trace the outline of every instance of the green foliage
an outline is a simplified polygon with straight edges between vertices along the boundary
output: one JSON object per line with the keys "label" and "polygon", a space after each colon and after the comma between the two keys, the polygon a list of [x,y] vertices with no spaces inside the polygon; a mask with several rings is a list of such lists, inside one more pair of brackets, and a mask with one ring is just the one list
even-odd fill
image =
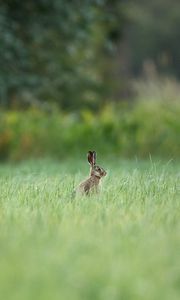
{"label": "green foliage", "polygon": [[147,61],[153,61],[155,64],[159,72],[174,75],[180,77],[180,70],[179,66],[180,58],[180,53],[179,49],[180,45],[180,34],[179,30],[180,24],[180,2],[177,0],[155,0],[151,1],[133,0],[129,0],[126,4],[126,15],[129,22],[129,26],[127,26],[126,42],[127,42],[130,53],[131,67],[135,73],[142,71],[143,64]]}
{"label": "green foliage", "polygon": [[170,103],[172,102],[152,101],[141,101],[133,105],[122,104],[118,106],[107,105],[99,113],[95,114],[89,110],[83,110],[78,113],[71,113],[67,114],[58,112],[44,113],[36,109],[23,112],[13,111],[1,112],[0,119],[0,155],[1,159],[8,159],[19,160],[28,157],[52,156],[61,158],[67,155],[84,155],[88,149],[94,148],[103,154],[115,154],[127,157],[136,157],[134,156],[146,157],[150,155],[165,156],[170,158],[174,158],[178,157],[180,149],[180,143],[179,139],[180,125],[179,119],[180,111],[180,107],[179,102]]}
{"label": "green foliage", "polygon": [[82,108],[88,108],[96,110],[109,99],[119,101],[123,98],[130,99],[132,94],[132,89],[129,80],[130,75],[142,74],[142,70],[149,70],[154,65],[160,73],[167,73],[180,78],[180,55],[179,46],[180,36],[179,32],[180,22],[180,4],[178,0],[153,0],[147,3],[141,0],[110,0],[82,0],[74,1],[52,0],[28,0],[24,1],[16,0],[0,0],[0,105],[7,107],[25,107],[33,105],[37,101],[50,104],[55,103],[67,111]]}
{"label": "green foliage", "polygon": [[171,163],[167,164],[149,162],[113,160],[112,155],[109,161],[103,160],[103,165],[109,172],[109,176],[104,179],[103,191],[98,197],[94,196],[72,200],[71,195],[73,188],[88,172],[84,161],[71,159],[66,161],[39,161],[22,163],[18,165],[0,165],[0,184],[1,188],[0,199],[0,264],[1,268],[0,277],[0,294],[3,299],[10,300],[57,300],[61,299],[76,300],[84,299],[91,300],[117,300],[121,299],[130,300],[179,300],[180,287],[179,282],[179,273],[180,265],[179,256],[180,206],[178,190],[178,183],[179,165]]}
{"label": "green foliage", "polygon": [[[103,56],[98,54],[101,48],[101,52],[114,42],[111,36],[120,14],[116,8],[119,1],[113,1],[113,8],[111,9],[110,1],[103,0],[83,1],[44,0],[29,0],[25,1],[13,0],[4,1],[0,0],[0,63],[1,67],[0,72],[0,103],[6,105],[16,105],[20,102],[22,106],[26,104],[22,101],[28,101],[33,102],[36,98],[42,101],[53,101],[58,103],[64,108],[77,108],[83,100],[86,105],[93,106],[95,101],[99,100],[100,93],[104,93],[101,70],[97,67]],[[121,27],[117,31],[117,38],[120,33]]]}

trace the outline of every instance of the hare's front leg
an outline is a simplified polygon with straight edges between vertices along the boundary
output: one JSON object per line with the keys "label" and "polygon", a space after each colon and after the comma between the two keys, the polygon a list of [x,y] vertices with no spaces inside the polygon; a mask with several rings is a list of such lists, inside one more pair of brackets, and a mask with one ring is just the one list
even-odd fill
{"label": "hare's front leg", "polygon": [[95,193],[98,194],[100,192],[100,188],[99,185],[96,185],[94,191],[95,189]]}

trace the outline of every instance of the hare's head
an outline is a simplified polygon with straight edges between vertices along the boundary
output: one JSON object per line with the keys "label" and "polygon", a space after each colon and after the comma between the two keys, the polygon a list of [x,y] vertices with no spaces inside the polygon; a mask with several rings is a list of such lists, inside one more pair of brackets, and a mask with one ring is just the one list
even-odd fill
{"label": "hare's head", "polygon": [[107,173],[106,172],[103,168],[97,165],[96,164],[96,152],[94,151],[88,151],[87,158],[88,156],[88,161],[91,167],[90,170],[90,174],[91,176],[95,176],[100,178],[104,176],[106,176]]}

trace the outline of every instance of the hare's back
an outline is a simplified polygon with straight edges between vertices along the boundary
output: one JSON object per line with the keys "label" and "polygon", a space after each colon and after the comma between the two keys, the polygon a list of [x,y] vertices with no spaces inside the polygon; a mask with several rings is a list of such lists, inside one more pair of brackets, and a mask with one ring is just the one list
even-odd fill
{"label": "hare's back", "polygon": [[80,183],[77,189],[77,193],[86,194],[88,194],[90,191],[95,185],[95,183],[91,177],[86,180]]}

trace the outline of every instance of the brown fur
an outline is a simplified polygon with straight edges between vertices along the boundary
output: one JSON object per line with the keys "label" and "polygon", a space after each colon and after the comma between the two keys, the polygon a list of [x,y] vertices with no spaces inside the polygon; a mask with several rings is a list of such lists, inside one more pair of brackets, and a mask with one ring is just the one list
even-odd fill
{"label": "brown fur", "polygon": [[96,152],[94,151],[89,151],[88,154],[88,161],[90,165],[90,177],[86,180],[80,183],[76,190],[77,193],[82,193],[80,194],[88,195],[91,193],[97,193],[99,189],[99,187],[100,179],[105,176],[106,176],[106,171],[101,167],[96,165]]}

